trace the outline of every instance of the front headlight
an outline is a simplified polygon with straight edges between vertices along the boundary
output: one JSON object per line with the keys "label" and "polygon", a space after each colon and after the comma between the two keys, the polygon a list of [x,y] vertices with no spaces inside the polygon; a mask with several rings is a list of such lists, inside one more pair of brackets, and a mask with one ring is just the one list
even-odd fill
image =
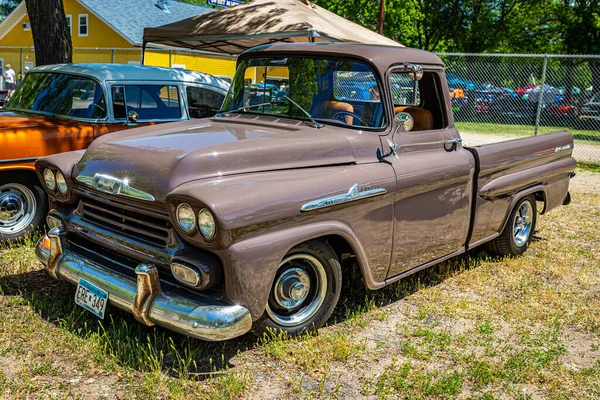
{"label": "front headlight", "polygon": [[194,212],[192,208],[189,204],[183,203],[178,206],[176,214],[178,224],[184,232],[188,233],[192,233],[196,226],[196,220]]}
{"label": "front headlight", "polygon": [[52,191],[56,188],[56,179],[54,173],[48,168],[46,168],[44,172],[44,181],[47,188]]}
{"label": "front headlight", "polygon": [[57,172],[56,175],[56,184],[58,188],[58,189],[62,194],[66,194],[68,189],[68,187],[64,176],[61,172]]}
{"label": "front headlight", "polygon": [[214,237],[216,229],[214,218],[211,213],[208,209],[202,209],[198,214],[198,221],[199,229],[202,235],[206,239],[210,239]]}

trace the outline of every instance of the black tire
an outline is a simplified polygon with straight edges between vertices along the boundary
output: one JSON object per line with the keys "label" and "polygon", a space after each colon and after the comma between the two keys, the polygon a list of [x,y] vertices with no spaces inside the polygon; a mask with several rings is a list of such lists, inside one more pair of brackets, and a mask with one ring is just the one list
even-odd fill
{"label": "black tire", "polygon": [[[341,277],[341,267],[338,257],[329,244],[319,240],[310,240],[294,247],[286,254],[278,270],[269,293],[269,299],[264,314],[253,324],[253,331],[256,335],[261,337],[269,331],[284,332],[291,336],[295,336],[307,332],[317,330],[325,324],[335,308],[339,299],[342,284]],[[307,297],[292,310],[286,309],[278,305],[276,290],[286,284],[279,284],[294,269],[305,269],[310,278],[310,289],[307,293]],[[323,281],[318,279],[319,273],[309,269],[321,269],[312,265],[311,259],[318,261],[322,267],[321,275],[326,276],[326,284],[321,285],[315,283]],[[301,318],[299,322],[290,322],[283,324],[282,319],[302,316],[303,311],[306,318]],[[306,312],[312,305],[320,303],[317,309],[311,314]],[[316,297],[317,291],[323,294],[322,301]],[[285,262],[295,257],[299,258]]]}
{"label": "black tire", "polygon": [[[519,200],[511,212],[505,227],[500,236],[491,241],[486,244],[486,249],[492,254],[500,256],[518,256],[523,254],[528,248],[531,242],[536,226],[537,216],[536,201],[534,196],[530,195]],[[531,216],[530,224],[525,235],[522,229],[518,231],[516,225],[524,206],[530,207]],[[520,232],[520,234],[516,234],[515,232]]]}
{"label": "black tire", "polygon": [[[36,231],[41,229],[45,224],[45,218],[48,212],[48,198],[35,176],[27,173],[17,172],[0,174],[0,241],[17,242]],[[14,213],[15,207],[32,207],[31,212],[26,212],[22,219],[18,218],[19,213],[16,220],[9,217]]]}

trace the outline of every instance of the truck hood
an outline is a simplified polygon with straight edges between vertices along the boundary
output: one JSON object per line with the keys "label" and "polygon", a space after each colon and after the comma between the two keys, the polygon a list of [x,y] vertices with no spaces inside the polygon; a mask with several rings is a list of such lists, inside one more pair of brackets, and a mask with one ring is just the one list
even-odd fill
{"label": "truck hood", "polygon": [[329,165],[349,164],[355,162],[352,147],[346,129],[324,127],[319,129],[289,120],[286,124],[267,121],[263,117],[237,116],[182,122],[134,129],[127,132],[119,132],[102,137],[94,141],[76,166],[74,173],[82,183],[97,174],[108,175],[128,182],[129,187],[149,193],[158,201],[164,201],[167,194],[180,185],[194,180],[255,172]]}

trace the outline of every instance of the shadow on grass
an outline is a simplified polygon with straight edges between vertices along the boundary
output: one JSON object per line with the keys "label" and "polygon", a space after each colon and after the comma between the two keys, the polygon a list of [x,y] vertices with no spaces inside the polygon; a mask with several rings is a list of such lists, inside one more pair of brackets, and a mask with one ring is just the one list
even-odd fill
{"label": "shadow on grass", "polygon": [[349,316],[356,315],[368,310],[369,306],[383,307],[396,302],[424,288],[437,286],[448,278],[464,271],[475,268],[486,260],[495,259],[479,247],[466,254],[458,256],[410,275],[381,289],[373,291],[367,289],[362,280],[361,274],[356,263],[350,263],[346,265],[344,271],[349,271],[344,279],[339,303],[331,318],[330,323],[334,322],[339,323],[345,321]]}
{"label": "shadow on grass", "polygon": [[[74,304],[75,287],[70,284],[51,279],[43,269],[24,273],[0,277],[0,294],[7,296],[22,296],[31,307],[45,319],[60,328],[93,342],[98,350],[93,356],[99,361],[112,360],[125,367],[141,371],[156,371],[176,377],[202,379],[214,373],[234,368],[231,359],[241,352],[254,348],[261,342],[251,332],[239,338],[223,342],[207,342],[187,337],[159,327],[147,327],[140,324],[130,314],[108,305],[106,319],[102,321]],[[469,255],[459,256],[414,274],[378,291],[370,291],[365,288],[358,268],[347,266],[339,303],[328,324],[341,323],[354,313],[359,314],[371,305],[382,307],[400,300],[422,288],[438,285],[447,278],[463,271],[477,267],[482,261],[489,258],[485,252],[475,250]]]}
{"label": "shadow on grass", "polygon": [[160,327],[147,327],[137,322],[132,315],[108,304],[105,320],[100,320],[87,311],[75,305],[74,299],[75,287],[69,283],[53,280],[44,269],[24,273],[0,277],[0,296],[20,296],[43,318],[58,327],[93,342],[98,351],[92,356],[100,361],[116,361],[119,365],[140,371],[158,371],[175,377],[184,376],[202,379],[214,373],[235,367],[229,361],[240,352],[254,347],[258,339],[250,333],[233,340],[222,342],[207,342],[187,337]]}

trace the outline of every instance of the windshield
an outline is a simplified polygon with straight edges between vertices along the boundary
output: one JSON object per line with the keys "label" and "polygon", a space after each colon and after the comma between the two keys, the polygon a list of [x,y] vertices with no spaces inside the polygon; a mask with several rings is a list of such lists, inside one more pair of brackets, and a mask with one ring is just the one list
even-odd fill
{"label": "windshield", "polygon": [[88,78],[58,73],[28,73],[21,84],[10,99],[5,109],[9,109],[38,112],[61,116],[91,119],[102,119],[106,117],[106,108],[103,93],[99,84],[93,80]]}
{"label": "windshield", "polygon": [[383,108],[380,99],[380,89],[374,74],[370,67],[362,63],[349,60],[338,60],[315,58],[284,57],[278,58],[247,59],[240,62],[233,82],[222,108],[223,112],[238,112],[276,116],[284,116],[298,119],[309,120],[307,113],[316,121],[336,123],[356,127],[381,128],[384,124]]}

